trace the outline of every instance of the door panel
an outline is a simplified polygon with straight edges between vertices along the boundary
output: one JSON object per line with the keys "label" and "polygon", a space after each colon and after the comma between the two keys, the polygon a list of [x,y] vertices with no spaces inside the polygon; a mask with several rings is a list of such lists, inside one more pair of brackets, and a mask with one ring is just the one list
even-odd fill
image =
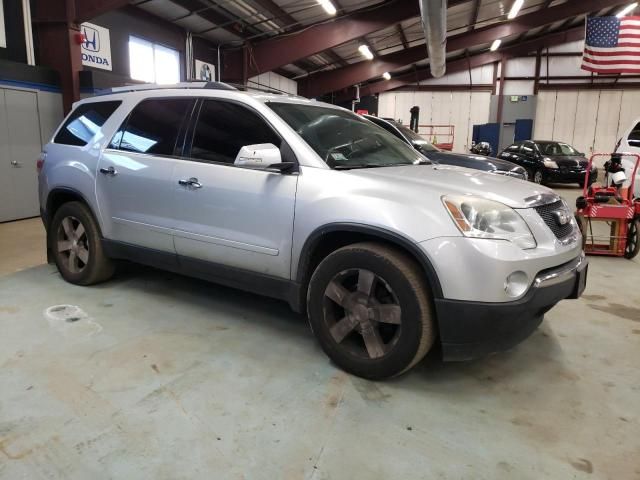
{"label": "door panel", "polygon": [[[291,243],[297,176],[239,168],[225,165],[184,161],[177,165],[174,173],[175,241],[176,252],[180,255],[284,278],[290,278]],[[195,177],[203,187],[196,189],[178,184],[178,180]]]}
{"label": "door panel", "polygon": [[144,100],[134,108],[129,117],[116,133],[111,141],[110,148],[106,149],[99,161],[96,185],[100,211],[103,221],[108,227],[104,235],[111,239],[166,252],[175,252],[171,229],[173,225],[171,219],[172,171],[179,151],[177,146],[182,126],[190,114],[194,104],[194,99],[184,98],[157,98]]}
{"label": "door panel", "polygon": [[[143,154],[106,150],[99,161],[96,182],[97,199],[101,217],[105,226],[103,234],[107,238],[140,246],[168,252],[174,252],[169,211],[171,207],[171,176],[175,160]],[[115,174],[100,173],[100,169],[109,169],[112,166]]]}
{"label": "door panel", "polygon": [[10,220],[37,216],[39,212],[39,205],[37,189],[37,182],[36,161],[42,149],[38,113],[37,96],[35,92],[7,89],[3,89],[3,102],[0,124],[0,139],[2,146],[2,154],[0,161],[3,165],[1,171],[4,178],[2,187],[3,193],[3,203],[9,205],[1,210],[0,217],[4,220]]}
{"label": "door panel", "polygon": [[0,222],[12,220],[16,218],[14,214],[12,175],[12,171],[8,135],[8,123],[5,98],[5,91],[0,88]]}

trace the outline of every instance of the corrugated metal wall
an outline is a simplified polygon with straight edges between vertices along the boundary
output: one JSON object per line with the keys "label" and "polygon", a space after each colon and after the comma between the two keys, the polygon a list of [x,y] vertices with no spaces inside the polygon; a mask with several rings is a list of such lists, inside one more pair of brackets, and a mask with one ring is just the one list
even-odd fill
{"label": "corrugated metal wall", "polygon": [[640,103],[640,90],[587,90],[573,91],[549,90],[539,92],[534,134],[535,139],[547,139],[563,141],[571,144],[578,149],[587,153],[594,152],[611,152],[623,133],[640,114],[637,107]]}
{"label": "corrugated metal wall", "polygon": [[297,82],[273,72],[267,72],[255,77],[248,79],[248,84],[257,86],[258,87],[266,87],[273,88],[279,91],[292,94],[297,94]]}
{"label": "corrugated metal wall", "polygon": [[[420,107],[420,125],[455,125],[454,151],[465,152],[471,147],[472,125],[487,123],[489,118],[489,108],[491,93],[487,91],[464,92],[452,91],[441,91],[427,92],[417,91],[415,92],[394,92],[382,93],[379,97],[378,113],[380,117],[389,117],[400,121],[408,126],[410,119],[410,109],[416,105]],[[442,142],[447,140],[441,136],[437,141]]]}

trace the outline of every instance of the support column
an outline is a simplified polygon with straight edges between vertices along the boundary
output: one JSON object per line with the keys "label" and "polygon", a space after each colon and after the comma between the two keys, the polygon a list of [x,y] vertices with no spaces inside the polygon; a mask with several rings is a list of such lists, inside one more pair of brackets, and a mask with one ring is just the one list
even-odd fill
{"label": "support column", "polygon": [[62,92],[64,113],[66,114],[71,110],[73,102],[80,100],[80,82],[79,73],[82,69],[81,52],[80,45],[76,42],[75,37],[80,31],[78,26],[70,23],[61,23],[42,24],[38,25],[38,48],[40,63],[56,70],[59,74]]}

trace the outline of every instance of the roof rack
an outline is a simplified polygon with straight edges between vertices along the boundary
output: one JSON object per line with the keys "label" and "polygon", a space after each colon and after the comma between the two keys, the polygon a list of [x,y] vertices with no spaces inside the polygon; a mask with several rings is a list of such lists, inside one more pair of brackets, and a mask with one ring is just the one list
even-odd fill
{"label": "roof rack", "polygon": [[115,93],[119,93],[150,90],[171,89],[202,89],[225,90],[239,90],[236,87],[226,83],[220,82],[190,81],[187,81],[174,84],[165,84],[161,85],[155,84],[144,84],[115,87],[101,90],[95,95],[105,95]]}

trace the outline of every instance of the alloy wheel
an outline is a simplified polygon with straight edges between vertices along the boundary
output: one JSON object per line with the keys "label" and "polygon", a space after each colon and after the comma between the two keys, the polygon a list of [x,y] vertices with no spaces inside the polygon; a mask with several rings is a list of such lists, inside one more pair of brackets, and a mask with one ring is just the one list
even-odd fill
{"label": "alloy wheel", "polygon": [[86,232],[82,223],[76,217],[70,216],[66,216],[60,223],[58,227],[56,245],[57,251],[61,258],[63,264],[70,273],[78,273],[82,272],[89,262],[89,244]]}
{"label": "alloy wheel", "polygon": [[536,170],[538,171],[535,171],[533,179],[535,184],[542,184],[542,182],[543,176],[541,171],[540,170]]}
{"label": "alloy wheel", "polygon": [[402,310],[397,297],[387,282],[381,277],[368,270],[362,269],[350,269],[338,273],[327,285],[324,295],[324,319],[334,342],[352,355],[367,359],[376,359],[384,356],[390,352],[396,344],[401,332]]}

